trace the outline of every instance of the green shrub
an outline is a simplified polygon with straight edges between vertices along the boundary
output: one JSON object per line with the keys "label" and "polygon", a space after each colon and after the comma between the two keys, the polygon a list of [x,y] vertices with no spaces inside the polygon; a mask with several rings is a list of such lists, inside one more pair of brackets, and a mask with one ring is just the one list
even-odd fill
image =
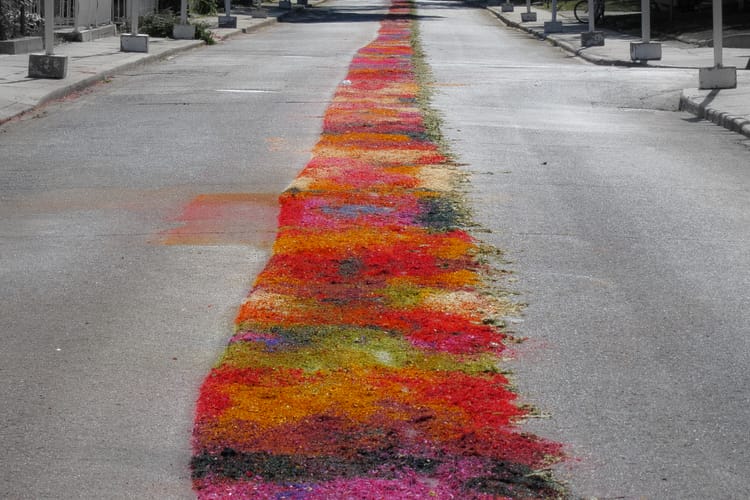
{"label": "green shrub", "polygon": [[205,22],[199,22],[195,24],[196,30],[195,35],[195,39],[199,39],[204,41],[208,45],[212,45],[216,43],[216,42],[211,31],[208,29],[210,25]]}
{"label": "green shrub", "polygon": [[42,18],[34,10],[34,0],[0,0],[0,40],[5,40],[23,36],[27,36],[35,34],[41,31],[42,25]]}
{"label": "green shrub", "polygon": [[218,13],[216,0],[191,0],[190,5],[190,11],[198,15],[207,16],[212,16]]}
{"label": "green shrub", "polygon": [[176,15],[169,9],[162,11],[148,14],[139,18],[139,32],[150,36],[166,38],[172,36],[174,25],[179,22],[179,16]]}

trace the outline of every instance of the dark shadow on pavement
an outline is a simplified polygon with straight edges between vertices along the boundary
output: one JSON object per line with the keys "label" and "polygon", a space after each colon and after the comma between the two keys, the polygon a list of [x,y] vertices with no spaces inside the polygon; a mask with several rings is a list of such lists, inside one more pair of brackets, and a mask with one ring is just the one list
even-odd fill
{"label": "dark shadow on pavement", "polygon": [[[321,5],[293,11],[290,15],[279,18],[279,22],[292,23],[362,22],[379,21],[386,19],[404,19],[419,20],[440,19],[442,16],[427,16],[415,14],[397,14],[385,13],[383,6],[343,7],[339,9]],[[485,3],[481,1],[447,0],[429,0],[424,3],[432,9],[483,9]]]}
{"label": "dark shadow on pavement", "polygon": [[[284,16],[278,19],[279,22],[288,23],[330,23],[377,22],[387,19],[399,19],[422,20],[439,17],[433,16],[423,16],[412,14],[399,14],[385,13],[382,8],[347,8],[339,10],[335,8],[323,7],[317,7],[296,11],[288,16]],[[379,10],[381,12],[368,12],[366,11]]]}

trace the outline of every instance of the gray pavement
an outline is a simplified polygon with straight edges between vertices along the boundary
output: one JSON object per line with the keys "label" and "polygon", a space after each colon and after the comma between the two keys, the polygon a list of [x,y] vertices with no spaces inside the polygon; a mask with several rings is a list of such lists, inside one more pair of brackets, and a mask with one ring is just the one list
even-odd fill
{"label": "gray pavement", "polygon": [[[70,56],[68,76],[61,80],[28,78],[28,54],[10,55],[0,54],[0,124],[31,111],[44,104],[85,88],[118,72],[126,71],[138,65],[169,57],[178,52],[203,46],[203,41],[151,38],[148,53],[121,53],[119,36],[104,38],[89,42],[65,43],[55,47],[55,54]],[[750,137],[750,70],[746,70],[750,56],[750,49],[724,49],[724,66],[737,66],[737,89],[698,90],[698,68],[713,66],[713,49],[684,41],[653,39],[662,43],[662,60],[637,65],[658,68],[696,68],[696,87],[684,89],[680,101],[680,108],[729,129]],[[508,25],[525,31],[595,64],[622,65],[635,65],[630,59],[630,42],[639,42],[639,38],[604,29],[605,45],[601,47],[581,47],[580,33],[589,29],[576,21],[571,12],[558,12],[558,20],[563,23],[563,33],[544,34],[544,22],[551,20],[550,11],[533,8],[537,15],[537,22],[521,22],[521,13],[526,11],[525,7],[516,6],[514,12],[502,12],[500,6],[487,8]],[[275,23],[279,17],[289,11],[270,8],[268,18],[255,18],[241,12],[233,12],[238,18],[237,29],[212,28],[215,38],[219,40]],[[216,17],[207,20],[216,22]]]}
{"label": "gray pavement", "polygon": [[750,70],[745,69],[750,59],[750,48],[725,48],[723,52],[723,65],[737,67],[737,89],[707,90],[698,89],[698,68],[714,66],[713,48],[706,47],[704,40],[689,41],[670,39],[660,40],[654,36],[651,41],[662,43],[662,60],[635,64],[630,58],[630,42],[639,42],[640,38],[601,28],[605,36],[605,45],[598,47],[581,47],[580,34],[588,29],[588,25],[580,24],[569,11],[558,12],[557,20],[563,23],[563,33],[544,34],[544,22],[552,20],[551,14],[548,10],[532,8],[537,14],[537,22],[522,22],[521,13],[526,11],[526,7],[515,6],[514,12],[503,12],[499,6],[487,8],[508,25],[525,31],[595,64],[629,66],[644,66],[656,68],[695,68],[695,87],[684,89],[680,99],[680,108],[697,116],[711,121],[728,129],[750,137]]}
{"label": "gray pavement", "polygon": [[[179,52],[208,46],[201,40],[177,40],[169,38],[149,38],[149,53],[120,52],[120,36],[100,38],[89,42],[70,42],[56,45],[53,52],[57,55],[68,55],[68,76],[63,79],[40,79],[28,77],[29,54],[0,54],[0,124],[31,111],[49,102],[86,88],[119,72],[127,71],[140,65],[168,58]],[[210,23],[213,36],[218,42],[236,35],[253,31],[277,22],[278,18],[291,11],[275,8],[268,8],[268,18],[253,18],[249,12],[231,12],[237,19],[237,28],[217,28],[218,17],[191,19],[192,22],[200,21]]]}

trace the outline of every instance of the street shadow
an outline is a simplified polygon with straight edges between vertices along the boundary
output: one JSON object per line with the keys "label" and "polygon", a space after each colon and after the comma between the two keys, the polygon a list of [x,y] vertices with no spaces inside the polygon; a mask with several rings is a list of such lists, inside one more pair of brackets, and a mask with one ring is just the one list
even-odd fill
{"label": "street shadow", "polygon": [[284,23],[343,23],[366,22],[378,22],[384,20],[426,20],[440,18],[437,16],[423,16],[415,14],[399,14],[383,12],[382,8],[369,7],[355,8],[348,7],[340,10],[334,7],[319,6],[296,11],[286,16],[279,18],[277,22]]}
{"label": "street shadow", "polygon": [[[704,99],[699,105],[699,110],[705,110],[713,101],[719,94],[720,90],[718,89],[713,89],[708,93]],[[700,116],[694,116],[687,118],[683,118],[683,121],[689,123],[697,123],[707,121],[707,118]]]}
{"label": "street shadow", "polygon": [[714,89],[709,92],[701,103],[700,106],[702,108],[708,107],[718,95],[720,91],[719,89]]}
{"label": "street shadow", "polygon": [[[279,18],[279,22],[290,23],[302,23],[365,22],[381,21],[387,19],[429,20],[442,18],[442,16],[424,15],[409,13],[400,14],[384,12],[383,6],[370,6],[354,7],[348,6],[339,8],[320,5],[319,6],[296,10],[285,16]],[[421,3],[431,9],[483,9],[485,4],[481,1],[447,0],[431,0]]]}
{"label": "street shadow", "polygon": [[417,8],[424,6],[433,9],[485,9],[487,4],[487,0],[427,0],[417,3]]}

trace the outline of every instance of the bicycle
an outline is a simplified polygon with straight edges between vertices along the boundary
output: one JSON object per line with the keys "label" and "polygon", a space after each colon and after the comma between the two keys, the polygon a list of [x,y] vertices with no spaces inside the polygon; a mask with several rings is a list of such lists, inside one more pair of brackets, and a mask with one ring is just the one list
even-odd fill
{"label": "bicycle", "polygon": [[[589,0],[581,0],[574,5],[574,12],[575,18],[581,23],[587,24],[589,21]],[[604,18],[605,4],[604,0],[594,0],[595,23],[600,24]]]}

